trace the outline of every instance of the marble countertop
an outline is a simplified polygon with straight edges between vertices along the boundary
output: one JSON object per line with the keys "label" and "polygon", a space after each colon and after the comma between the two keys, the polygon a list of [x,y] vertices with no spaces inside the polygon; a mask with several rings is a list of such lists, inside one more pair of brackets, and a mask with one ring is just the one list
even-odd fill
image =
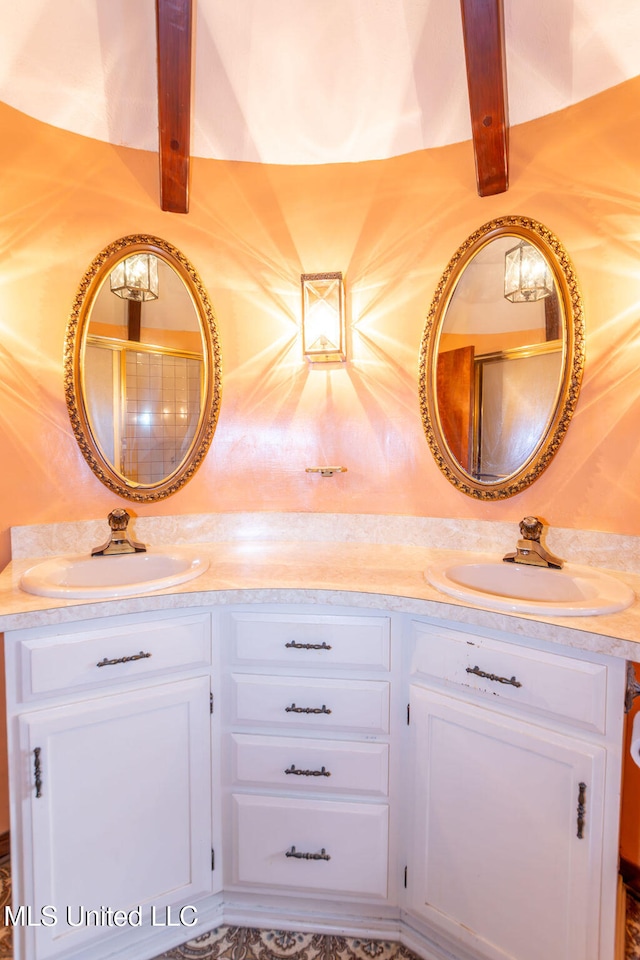
{"label": "marble countertop", "polygon": [[[124,614],[234,603],[296,603],[364,608],[402,612],[508,632],[513,635],[550,642],[599,653],[640,661],[640,599],[622,612],[600,616],[547,617],[500,612],[443,595],[428,583],[424,571],[432,564],[448,560],[473,559],[479,553],[402,543],[313,541],[243,538],[191,544],[186,548],[209,561],[209,569],[196,579],[172,588],[124,598],[97,600],[50,599],[28,594],[19,588],[20,575],[37,561],[35,555],[16,559],[0,574],[0,631],[58,624]],[[640,574],[622,569],[610,572],[629,585],[640,598]]]}

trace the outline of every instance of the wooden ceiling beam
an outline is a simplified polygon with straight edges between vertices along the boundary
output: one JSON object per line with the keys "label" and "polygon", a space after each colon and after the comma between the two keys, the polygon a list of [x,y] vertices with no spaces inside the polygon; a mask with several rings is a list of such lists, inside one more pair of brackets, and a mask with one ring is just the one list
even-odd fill
{"label": "wooden ceiling beam", "polygon": [[189,204],[190,137],[191,129],[193,1],[189,0],[156,0],[158,105],[161,209],[165,211],[179,213],[187,213]]}
{"label": "wooden ceiling beam", "polygon": [[504,40],[503,0],[460,0],[461,6],[466,65],[478,194],[482,197],[502,193],[508,190],[508,120],[506,62]]}

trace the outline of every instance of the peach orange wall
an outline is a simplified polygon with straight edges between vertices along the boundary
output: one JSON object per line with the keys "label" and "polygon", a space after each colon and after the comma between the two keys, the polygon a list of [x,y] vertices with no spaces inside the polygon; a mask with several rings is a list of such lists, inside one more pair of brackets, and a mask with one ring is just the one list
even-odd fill
{"label": "peach orange wall", "polygon": [[[135,507],[137,514],[256,510],[371,512],[514,520],[533,512],[555,525],[640,534],[640,156],[636,145],[640,118],[640,78],[565,110],[511,130],[511,189],[500,197],[477,197],[471,144],[465,143],[382,161],[314,167],[292,167],[193,160],[189,215],[161,213],[158,203],[158,165],[156,155],[109,145],[50,127],[1,104],[0,212],[0,567],[9,559],[9,526],[105,516],[116,498],[94,478],[78,450],[67,418],[62,385],[62,354],[66,322],[81,275],[95,255],[111,241],[129,233],[151,232],[175,244],[191,259],[207,287],[218,318],[224,370],[222,410],[212,448],[196,476],[180,493],[158,505]],[[484,505],[457,492],[438,471],[423,436],[417,399],[417,361],[424,320],[440,273],[459,244],[480,224],[504,213],[530,215],[554,230],[572,257],[583,292],[587,332],[587,367],[576,416],[554,462],[530,489],[510,500]],[[343,270],[348,290],[351,360],[341,369],[313,369],[301,359],[299,324],[299,273]],[[305,473],[306,465],[343,463],[349,472],[329,480]]]}
{"label": "peach orange wall", "polygon": [[[0,457],[0,561],[7,561],[9,526],[106,515],[115,497],[93,477],[78,451],[67,417],[62,389],[62,352],[66,321],[79,280],[92,258],[110,241],[137,230],[155,233],[180,247],[200,272],[219,318],[224,372],[223,402],[214,445],[199,472],[186,488],[162,504],[136,507],[140,514],[254,509],[447,515],[515,520],[533,512],[558,525],[640,534],[640,338],[636,333],[640,308],[640,165],[636,135],[640,112],[640,78],[564,111],[511,130],[511,188],[504,195],[481,199],[476,194],[470,143],[375,162],[315,167],[291,167],[194,160],[188,216],[160,212],[156,155],[111,146],[52,128],[0,104],[4,148],[0,156]],[[474,228],[494,216],[514,213],[533,216],[555,231],[572,256],[583,292],[587,330],[587,370],[576,416],[555,460],[534,486],[511,500],[483,505],[457,492],[438,471],[423,436],[417,401],[417,357],[425,317],[437,280],[452,253]],[[299,273],[340,269],[346,274],[350,314],[351,361],[341,369],[311,369],[301,358],[299,326]],[[305,466],[328,462],[346,465],[349,472],[329,480],[305,473]]]}

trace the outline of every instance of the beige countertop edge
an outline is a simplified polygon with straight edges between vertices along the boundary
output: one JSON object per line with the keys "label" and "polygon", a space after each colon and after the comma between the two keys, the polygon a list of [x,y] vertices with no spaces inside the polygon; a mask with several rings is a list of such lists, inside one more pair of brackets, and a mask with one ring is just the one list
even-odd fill
{"label": "beige countertop edge", "polygon": [[[165,590],[119,598],[82,600],[52,599],[27,594],[18,587],[22,573],[39,561],[33,559],[13,562],[0,575],[0,631],[56,625],[109,616],[230,604],[255,603],[305,604],[362,608],[419,615],[466,626],[493,629],[586,651],[640,661],[640,599],[620,613],[600,616],[545,617],[498,611],[444,596],[427,582],[424,572],[429,565],[444,560],[477,558],[482,555],[446,550],[386,544],[259,542],[235,542],[198,544],[188,549],[209,560],[209,569],[198,578]],[[640,598],[640,575],[607,571],[632,587]]]}

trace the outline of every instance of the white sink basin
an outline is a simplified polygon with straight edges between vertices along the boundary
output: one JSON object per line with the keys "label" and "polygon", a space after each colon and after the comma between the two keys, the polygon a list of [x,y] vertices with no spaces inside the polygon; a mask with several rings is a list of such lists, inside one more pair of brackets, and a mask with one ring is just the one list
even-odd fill
{"label": "white sink basin", "polygon": [[448,595],[494,609],[552,616],[584,616],[611,613],[624,609],[634,601],[635,595],[627,585],[611,576],[584,566],[567,564],[560,570],[486,559],[460,563],[450,562],[429,568],[426,572],[427,580],[439,590]]}
{"label": "white sink basin", "polygon": [[86,555],[54,558],[40,562],[26,571],[20,581],[20,586],[24,591],[46,597],[80,599],[121,597],[159,590],[185,582],[202,574],[209,566],[209,562],[186,554],[176,548],[165,551],[94,557]]}

